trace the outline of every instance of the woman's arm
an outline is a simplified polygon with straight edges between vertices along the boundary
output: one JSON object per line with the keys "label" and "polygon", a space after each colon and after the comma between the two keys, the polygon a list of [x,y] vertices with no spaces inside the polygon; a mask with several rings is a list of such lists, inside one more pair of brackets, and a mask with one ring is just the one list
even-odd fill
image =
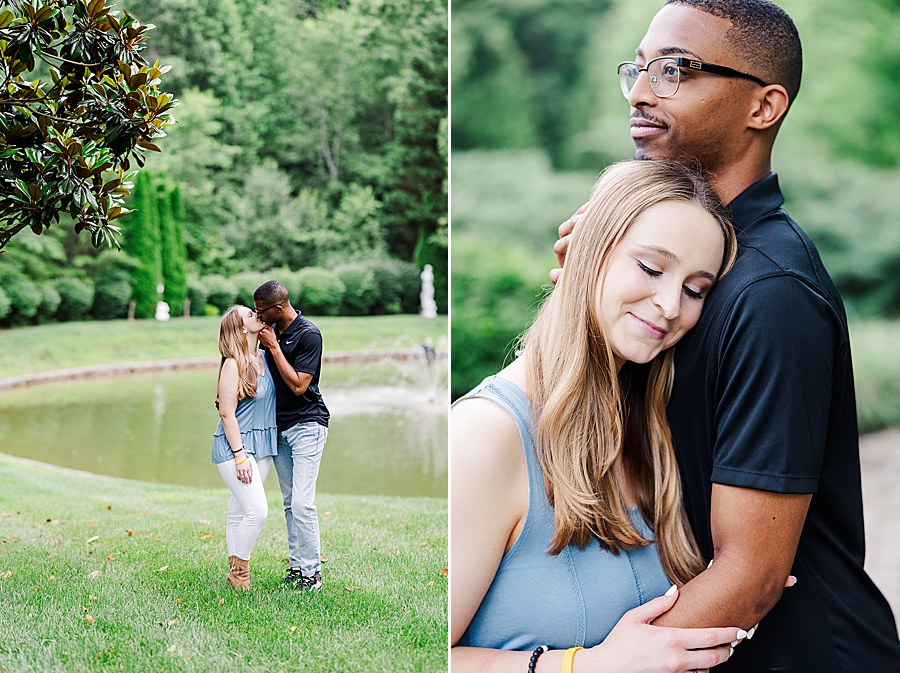
{"label": "woman's arm", "polygon": [[238,480],[246,484],[252,483],[252,467],[243,448],[239,425],[235,415],[238,402],[238,371],[236,362],[229,358],[223,364],[219,379],[218,390],[219,414],[222,421],[224,432],[235,458],[235,467]]}
{"label": "woman's arm", "polygon": [[482,399],[461,401],[451,412],[451,500],[453,504],[451,516],[451,643],[455,645],[468,626],[492,582],[504,554],[521,528],[528,507],[528,482],[523,450],[517,426],[508,413],[492,402]]}
{"label": "woman's arm", "polygon": [[[704,671],[727,660],[733,650],[730,643],[746,637],[746,632],[733,628],[678,629],[652,626],[651,622],[674,605],[678,597],[677,591],[671,590],[670,594],[656,598],[626,613],[602,644],[578,652],[573,661],[573,673],[689,673],[693,671]],[[507,651],[467,647],[453,647],[451,651],[451,667],[454,672],[526,673],[531,652]],[[535,669],[535,673],[555,673],[560,670],[564,650],[552,650],[540,656]]]}
{"label": "woman's arm", "polygon": [[[488,400],[475,399],[462,402],[451,412],[451,563],[451,667],[454,673],[485,671],[526,673],[531,653],[456,646],[477,611],[493,580],[504,554],[511,548],[524,522],[528,504],[528,481],[521,440],[515,422],[504,410]],[[593,671],[600,673],[644,673],[681,672],[708,668],[724,661],[731,655],[729,643],[743,637],[737,628],[677,629],[652,626],[651,621],[672,607],[677,599],[677,593],[661,597],[626,613],[602,644],[578,653],[574,660],[574,673]],[[563,651],[546,652],[539,659],[535,670],[539,673],[560,671]]]}

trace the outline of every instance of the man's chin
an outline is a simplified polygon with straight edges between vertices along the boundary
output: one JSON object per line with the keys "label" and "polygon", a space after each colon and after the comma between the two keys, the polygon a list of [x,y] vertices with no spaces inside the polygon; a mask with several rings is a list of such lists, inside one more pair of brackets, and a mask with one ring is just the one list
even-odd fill
{"label": "man's chin", "polygon": [[646,143],[641,143],[640,145],[636,144],[635,153],[632,159],[641,161],[644,160],[663,160],[672,158],[668,154],[658,148],[655,149],[651,147]]}

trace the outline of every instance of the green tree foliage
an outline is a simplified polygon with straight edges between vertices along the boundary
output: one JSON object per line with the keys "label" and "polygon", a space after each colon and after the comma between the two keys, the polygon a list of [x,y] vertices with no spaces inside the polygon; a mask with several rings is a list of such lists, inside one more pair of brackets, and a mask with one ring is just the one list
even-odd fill
{"label": "green tree foliage", "polygon": [[131,217],[131,225],[127,231],[123,243],[123,249],[138,262],[131,274],[133,298],[136,303],[135,316],[139,318],[148,318],[154,315],[157,302],[161,299],[156,287],[163,282],[162,250],[157,192],[148,173],[144,171],[138,175],[134,188],[134,208],[136,212]]}
{"label": "green tree foliage", "polygon": [[122,202],[130,187],[128,168],[132,157],[142,166],[145,150],[158,150],[152,139],[162,137],[174,99],[156,88],[166,67],[149,66],[139,53],[146,48],[148,25],[142,25],[127,12],[118,12],[101,0],[57,0],[49,4],[12,3],[0,13],[0,57],[6,74],[0,98],[0,250],[25,227],[39,235],[65,212],[71,216],[76,231],[89,230],[93,246],[113,245],[119,228],[111,222],[128,214]]}
{"label": "green tree foliage", "polygon": [[[438,133],[447,109],[447,10],[442,0],[294,3],[287,0],[209,0],[203,3],[174,3],[161,0],[135,0],[135,13],[152,16],[161,36],[155,43],[165,61],[175,64],[179,79],[169,78],[184,104],[178,111],[179,125],[164,142],[165,155],[155,158],[152,167],[184,187],[187,206],[190,259],[199,273],[236,272],[248,266],[240,239],[260,239],[260,222],[268,223],[274,239],[323,250],[324,256],[274,251],[267,266],[334,265],[333,248],[342,223],[324,227],[324,218],[342,220],[341,210],[368,188],[379,205],[375,217],[358,219],[359,226],[370,231],[375,219],[388,254],[410,261],[422,227],[430,235],[446,220],[447,204],[442,187],[447,167],[438,147]],[[273,177],[288,211],[297,207],[310,224],[259,207],[267,194],[248,191],[252,171],[261,167]],[[242,233],[248,210],[255,223]],[[179,135],[192,141],[182,149]],[[378,255],[379,235],[370,253]],[[351,240],[352,247],[359,249],[360,240]]]}
{"label": "green tree foliage", "polygon": [[[156,182],[179,188],[184,210],[184,237],[187,250],[186,276],[191,279],[192,312],[201,315],[209,304],[205,277],[276,268],[294,273],[308,266],[330,269],[358,260],[394,258],[409,263],[422,236],[435,244],[434,254],[446,260],[447,226],[447,137],[447,0],[322,0],[298,3],[287,0],[127,0],[130,14],[156,25],[149,55],[173,66],[165,82],[182,103],[170,113],[174,122],[159,143],[163,153],[149,155],[145,169]],[[99,253],[53,228],[43,249],[34,245],[31,231],[14,241],[4,262],[40,282],[65,274],[96,280],[100,272]],[[138,247],[128,247],[122,269],[138,258]],[[126,205],[140,209],[138,193]],[[438,288],[445,281],[436,262]]]}
{"label": "green tree foliage", "polygon": [[[176,219],[172,206],[173,196],[163,189],[157,195],[159,224],[161,243],[161,251],[162,273],[164,288],[163,300],[168,303],[173,315],[181,315],[187,294],[185,268],[187,260],[187,249],[184,241],[183,222]],[[180,196],[176,199],[180,202]]]}

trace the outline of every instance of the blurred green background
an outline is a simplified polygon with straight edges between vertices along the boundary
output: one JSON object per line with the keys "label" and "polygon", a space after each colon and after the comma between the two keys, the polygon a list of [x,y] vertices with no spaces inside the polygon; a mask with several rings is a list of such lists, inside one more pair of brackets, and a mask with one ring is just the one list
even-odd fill
{"label": "blurred green background", "polygon": [[[614,66],[631,57],[663,0],[453,0],[451,41],[452,393],[455,398],[504,365],[513,342],[532,317],[555,259],[552,252],[557,226],[585,201],[597,175],[607,164],[631,157],[634,148],[628,133],[629,105],[620,92]],[[888,0],[786,0],[779,3],[795,20],[804,46],[804,71],[801,91],[779,134],[773,161],[792,216],[814,240],[844,299],[850,319],[861,426],[864,431],[900,425],[900,81],[900,2]]]}

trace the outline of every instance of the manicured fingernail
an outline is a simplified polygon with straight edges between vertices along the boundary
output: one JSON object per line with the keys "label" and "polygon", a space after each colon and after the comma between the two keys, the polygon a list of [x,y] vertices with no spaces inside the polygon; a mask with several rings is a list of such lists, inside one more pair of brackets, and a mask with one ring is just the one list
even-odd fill
{"label": "manicured fingernail", "polygon": [[731,644],[732,649],[741,641],[737,640],[736,641],[732,641]]}
{"label": "manicured fingernail", "polygon": [[747,636],[746,636],[748,640],[752,639],[752,638],[755,633],[755,628],[751,628],[747,633]]}
{"label": "manicured fingernail", "polygon": [[742,629],[739,629],[736,635],[737,640],[739,641],[748,636],[748,632]]}
{"label": "manicured fingernail", "polygon": [[729,654],[729,659],[733,654],[734,650],[734,646],[731,646]]}
{"label": "manicured fingernail", "polygon": [[673,584],[667,591],[664,595],[666,596],[670,596],[674,594],[677,590],[677,586]]}

